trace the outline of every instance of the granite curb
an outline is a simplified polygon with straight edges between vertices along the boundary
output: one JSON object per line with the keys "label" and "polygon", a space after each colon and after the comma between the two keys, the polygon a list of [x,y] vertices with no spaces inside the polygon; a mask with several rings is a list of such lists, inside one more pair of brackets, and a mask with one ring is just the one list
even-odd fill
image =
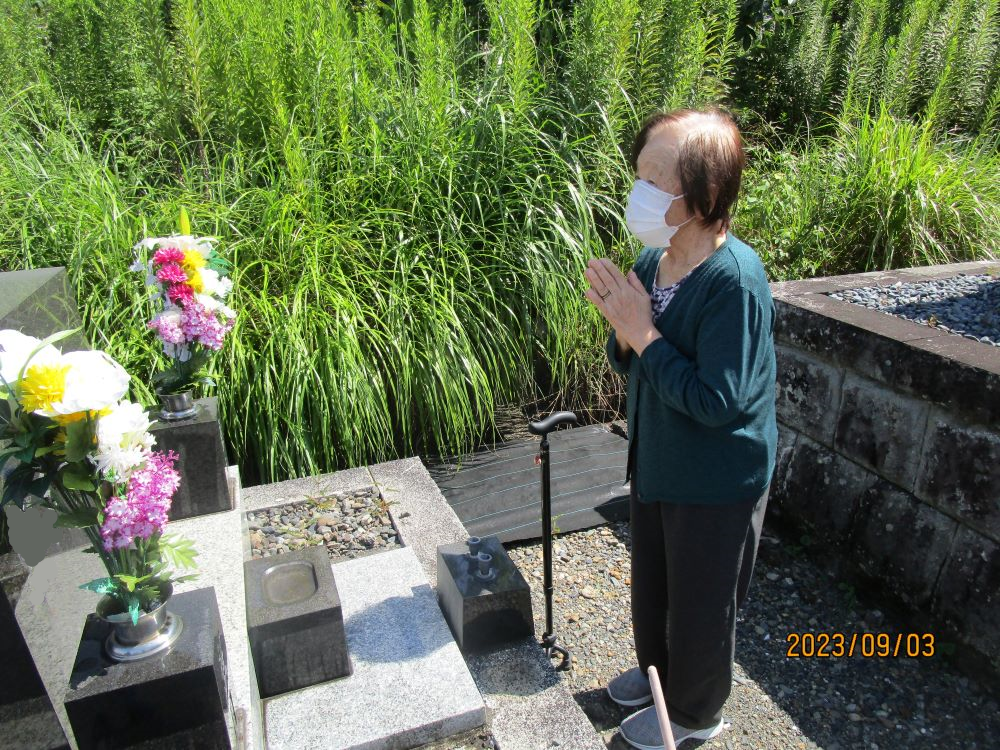
{"label": "granite curb", "polygon": [[[566,686],[559,680],[551,663],[546,660],[539,644],[533,639],[524,639],[493,653],[468,657],[467,664],[487,706],[489,726],[498,750],[531,750],[554,747],[570,750],[605,750],[605,744]],[[404,543],[412,548],[429,579],[436,586],[437,545],[461,543],[469,537],[467,532],[441,493],[420,459],[415,457],[369,466],[370,477],[390,504],[390,513]]]}

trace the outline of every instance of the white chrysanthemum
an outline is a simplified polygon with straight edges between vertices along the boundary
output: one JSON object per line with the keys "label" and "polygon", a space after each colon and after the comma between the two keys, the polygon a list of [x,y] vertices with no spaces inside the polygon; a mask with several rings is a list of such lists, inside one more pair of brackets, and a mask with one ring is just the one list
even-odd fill
{"label": "white chrysanthemum", "polygon": [[203,268],[200,272],[204,295],[211,295],[219,299],[223,299],[228,295],[232,288],[232,282],[228,277],[220,276],[217,271],[207,268]]}
{"label": "white chrysanthemum", "polygon": [[206,260],[212,252],[213,243],[218,240],[213,237],[196,237],[189,235],[175,235],[168,238],[164,238],[165,244],[178,248],[183,251],[192,250],[197,250]]}
{"label": "white chrysanthemum", "polygon": [[36,410],[39,414],[50,417],[74,414],[87,411],[99,411],[107,409],[117,403],[126,393],[130,377],[118,363],[104,352],[96,351],[77,351],[62,355],[61,364],[70,367],[65,379],[65,389],[60,400],[54,402],[47,408]]}
{"label": "white chrysanthemum", "polygon": [[137,251],[141,249],[146,250],[152,250],[167,240],[167,238],[155,237],[150,238],[144,238],[134,245],[133,249]]}
{"label": "white chrysanthemum", "polygon": [[236,317],[235,311],[216,298],[207,294],[196,293],[194,296],[195,300],[209,311],[220,312],[227,317],[231,319]]}
{"label": "white chrysanthemum", "polygon": [[174,305],[171,305],[155,315],[153,321],[159,325],[166,325],[172,327],[180,327],[182,319],[182,309]]}
{"label": "white chrysanthemum", "polygon": [[56,364],[61,358],[60,352],[50,344],[39,349],[41,341],[36,338],[11,329],[0,331],[0,375],[7,384],[13,384],[19,377],[29,360],[32,365],[45,365]]}
{"label": "white chrysanthemum", "polygon": [[106,474],[113,473],[120,481],[145,462],[147,453],[155,443],[155,438],[147,431],[152,423],[143,407],[139,404],[123,401],[114,407],[110,413],[101,417],[97,425],[97,448],[94,459],[99,470]]}

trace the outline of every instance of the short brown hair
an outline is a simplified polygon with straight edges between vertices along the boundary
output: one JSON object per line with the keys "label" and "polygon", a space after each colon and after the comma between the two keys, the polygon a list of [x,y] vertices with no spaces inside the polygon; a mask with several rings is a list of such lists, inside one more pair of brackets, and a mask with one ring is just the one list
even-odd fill
{"label": "short brown hair", "polygon": [[693,129],[682,143],[678,155],[677,168],[686,207],[693,213],[702,214],[701,225],[708,227],[721,220],[727,229],[731,221],[731,211],[739,193],[745,157],[740,131],[732,115],[718,107],[705,110],[681,109],[653,114],[643,123],[632,144],[631,163],[633,171],[637,171],[637,160],[652,131],[663,125],[693,118],[704,119],[704,125]]}

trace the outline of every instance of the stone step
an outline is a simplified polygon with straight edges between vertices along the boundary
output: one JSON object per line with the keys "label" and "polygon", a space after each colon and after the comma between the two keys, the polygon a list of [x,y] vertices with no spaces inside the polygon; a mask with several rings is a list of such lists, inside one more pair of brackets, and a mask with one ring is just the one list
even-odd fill
{"label": "stone step", "polygon": [[355,670],[351,676],[316,685],[266,700],[263,709],[267,748],[274,750],[320,747],[336,750],[415,747],[481,726],[486,717],[483,699],[438,607],[436,596],[412,548],[402,548],[332,565],[342,605],[348,647]]}

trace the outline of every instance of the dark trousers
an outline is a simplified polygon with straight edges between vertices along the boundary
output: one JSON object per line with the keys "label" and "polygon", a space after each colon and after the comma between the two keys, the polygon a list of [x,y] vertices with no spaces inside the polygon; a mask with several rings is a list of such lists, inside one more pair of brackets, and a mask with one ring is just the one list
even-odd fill
{"label": "dark trousers", "polygon": [[638,502],[635,491],[636,483],[633,475],[631,501],[632,568],[631,583],[633,631],[638,663],[644,674],[651,664],[657,667],[671,720],[687,728],[700,729],[716,725],[722,717],[722,708],[731,691],[737,609],[744,600],[749,588],[767,502],[767,491],[756,501],[717,505],[693,505]]}

